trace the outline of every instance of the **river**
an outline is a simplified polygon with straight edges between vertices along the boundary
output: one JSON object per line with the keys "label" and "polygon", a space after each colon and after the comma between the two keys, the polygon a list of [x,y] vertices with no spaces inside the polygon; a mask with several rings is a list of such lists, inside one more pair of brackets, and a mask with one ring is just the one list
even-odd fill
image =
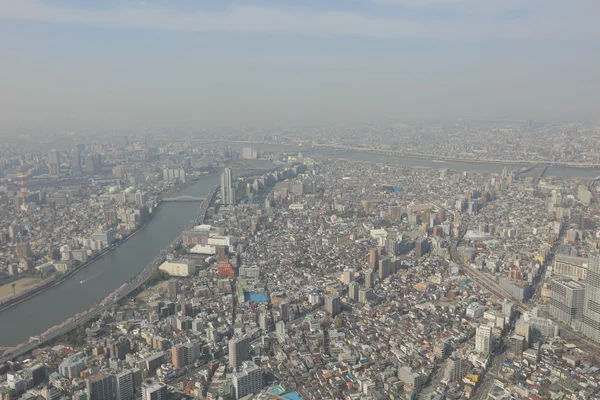
{"label": "river", "polygon": [[[465,171],[499,173],[503,171],[504,165],[500,164],[487,164],[484,162],[466,162],[434,161],[415,158],[390,156],[384,156],[365,152],[341,151],[336,152],[332,149],[317,147],[296,146],[277,144],[247,144],[235,143],[230,145],[237,148],[244,147],[252,147],[264,151],[302,152],[303,156],[317,156],[347,159],[346,160],[389,164],[392,165],[396,164],[400,165],[418,167],[427,167],[439,169],[445,168]],[[547,176],[565,177],[586,179],[593,178],[600,176],[600,170],[591,168],[580,168],[556,166],[558,167],[549,167],[545,174]],[[508,172],[520,169],[523,165],[506,164]],[[539,171],[539,168],[529,172],[532,174]]]}
{"label": "river", "polygon": [[[159,250],[167,247],[189,224],[199,206],[198,202],[169,203],[167,202],[153,219],[132,238],[90,265],[65,282],[0,313],[0,346],[13,346],[19,344],[78,313],[86,310],[140,272],[158,254]],[[438,162],[415,159],[376,155],[367,153],[350,152],[339,154],[339,157],[355,161],[378,162],[411,166],[441,168],[485,172],[500,172],[504,166],[495,164]],[[560,167],[550,167],[546,174],[554,176],[580,178],[592,178],[600,175],[599,171],[591,169]],[[188,195],[196,197],[204,197],[219,180],[219,176],[210,176],[202,179],[192,186],[181,191],[176,195]],[[272,145],[249,145],[260,150],[302,151],[305,156],[323,154],[319,149]],[[273,165],[269,163],[257,161],[256,167],[265,169]],[[514,165],[508,167],[509,170],[518,169]]]}
{"label": "river", "polygon": [[[69,280],[0,313],[0,346],[13,346],[43,332],[47,329],[87,309],[143,270],[145,266],[157,256],[160,249],[166,248],[189,224],[201,203],[195,202],[184,202],[172,203],[166,202],[154,218],[143,228],[127,241],[77,273]],[[200,179],[200,181],[176,194],[198,197],[204,197],[219,180],[218,175]]]}

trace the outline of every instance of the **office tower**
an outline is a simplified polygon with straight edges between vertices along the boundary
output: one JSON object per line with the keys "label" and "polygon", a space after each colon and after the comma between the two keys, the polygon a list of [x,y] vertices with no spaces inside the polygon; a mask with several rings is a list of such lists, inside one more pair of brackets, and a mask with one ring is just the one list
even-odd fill
{"label": "office tower", "polygon": [[359,302],[364,304],[365,303],[372,298],[373,298],[373,289],[360,289],[358,295],[358,300]]}
{"label": "office tower", "polygon": [[111,342],[110,347],[111,357],[116,357],[121,360],[125,360],[125,356],[131,352],[131,344],[128,338],[121,336],[118,340]]}
{"label": "office tower", "polygon": [[325,298],[325,308],[327,312],[333,316],[338,315],[341,311],[341,301],[339,295],[327,295]]}
{"label": "office tower", "polygon": [[360,285],[356,282],[351,282],[348,287],[348,296],[351,300],[356,301],[358,301],[358,297],[360,288]]}
{"label": "office tower", "polygon": [[221,175],[220,182],[221,196],[221,200],[223,204],[235,205],[236,201],[235,195],[235,191],[232,182],[232,170],[229,168],[225,168],[224,172]]}
{"label": "office tower", "polygon": [[476,344],[475,348],[476,352],[480,353],[487,356],[491,353],[492,349],[492,327],[484,325],[480,325],[477,329],[476,334]]}
{"label": "office tower", "polygon": [[427,240],[427,238],[421,238],[416,241],[415,246],[415,254],[417,258],[421,257],[429,251],[429,244]]}
{"label": "office tower", "polygon": [[290,318],[289,311],[289,303],[287,302],[281,302],[279,305],[281,317],[281,319],[285,321],[289,321],[289,316]]}
{"label": "office tower", "polygon": [[590,255],[586,280],[586,287],[584,305],[584,309],[583,322],[581,328],[581,332],[586,336],[597,342],[600,341],[600,256],[596,255]]}
{"label": "office tower", "polygon": [[158,383],[152,382],[144,382],[142,385],[142,400],[166,400],[168,396],[167,385],[162,385]]}
{"label": "office tower", "polygon": [[250,359],[250,338],[246,337],[235,337],[237,338],[230,339],[228,344],[229,348],[229,365],[233,370],[237,370],[241,366],[243,362]]}
{"label": "office tower", "polygon": [[30,243],[28,242],[24,242],[20,243],[17,243],[16,248],[17,258],[21,259],[25,259],[32,258],[33,256]]}
{"label": "office tower", "polygon": [[354,271],[350,270],[345,270],[342,275],[342,280],[345,285],[349,285],[354,279]]}
{"label": "office tower", "polygon": [[467,363],[460,358],[461,357],[453,356],[447,360],[446,366],[444,370],[444,379],[451,381],[456,381],[461,380],[465,376],[468,369]]}
{"label": "office tower", "polygon": [[25,375],[29,377],[33,382],[33,386],[36,386],[40,384],[46,380],[46,371],[43,365],[39,364],[36,364],[25,370]]}
{"label": "office tower", "polygon": [[256,394],[263,388],[262,371],[257,365],[252,362],[245,362],[242,366],[241,371],[233,374],[232,377],[232,383],[234,390],[234,399],[239,399],[251,394]]}
{"label": "office tower", "polygon": [[48,154],[48,165],[50,172],[51,175],[58,175],[60,172],[60,153],[56,150],[51,150]]}
{"label": "office tower", "polygon": [[116,400],[129,400],[133,399],[134,391],[133,374],[131,370],[125,370],[115,375],[115,384]]}
{"label": "office tower", "polygon": [[390,258],[386,257],[379,260],[379,269],[378,274],[379,272],[379,278],[382,280],[386,278],[390,275],[391,271],[391,263]]}
{"label": "office tower", "polygon": [[91,175],[97,175],[101,173],[102,171],[102,162],[101,155],[99,154],[88,154],[90,155],[86,155],[85,160],[86,174],[87,173]]}
{"label": "office tower", "polygon": [[156,353],[144,359],[143,361],[146,365],[145,364],[146,369],[148,372],[148,376],[150,376],[154,375],[156,371],[164,362],[164,354],[161,350],[161,352]]}
{"label": "office tower", "polygon": [[551,294],[549,308],[550,315],[562,323],[569,325],[574,321],[581,321],[583,317],[583,312],[585,296],[585,285],[579,282],[568,280],[555,280],[553,279],[551,283]]}
{"label": "office tower", "polygon": [[374,270],[377,268],[379,260],[379,250],[376,248],[371,248],[369,251],[369,269]]}
{"label": "office tower", "polygon": [[266,312],[262,312],[259,316],[259,326],[262,330],[267,331],[268,329],[268,320],[269,318],[267,313]]}
{"label": "office tower", "polygon": [[366,271],[364,274],[365,283],[365,287],[367,288],[371,288],[373,287],[374,273],[371,271]]}
{"label": "office tower", "polygon": [[106,372],[99,372],[99,373],[90,377],[86,381],[86,389],[88,397],[88,400],[112,400],[115,395],[114,382],[114,376]]}
{"label": "office tower", "polygon": [[180,344],[173,346],[171,350],[172,354],[172,363],[175,368],[182,368],[186,365],[185,360],[185,348]]}
{"label": "office tower", "polygon": [[286,334],[285,323],[284,321],[278,321],[276,324],[276,334],[280,342],[284,342]]}
{"label": "office tower", "polygon": [[526,348],[525,342],[525,338],[520,335],[516,334],[511,337],[510,337],[508,345],[509,349],[509,351],[517,357],[521,357],[524,349]]}
{"label": "office tower", "polygon": [[520,320],[516,322],[515,327],[515,334],[522,336],[525,340],[525,344],[526,348],[528,348],[530,343],[531,343],[531,324],[522,320]]}
{"label": "office tower", "polygon": [[74,174],[80,174],[82,171],[81,159],[81,155],[79,151],[77,150],[78,149],[74,150],[71,156],[71,169]]}

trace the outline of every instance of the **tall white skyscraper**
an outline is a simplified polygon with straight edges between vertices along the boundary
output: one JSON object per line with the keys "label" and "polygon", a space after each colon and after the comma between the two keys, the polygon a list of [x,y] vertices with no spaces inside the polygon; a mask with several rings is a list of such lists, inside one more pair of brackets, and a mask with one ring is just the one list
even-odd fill
{"label": "tall white skyscraper", "polygon": [[220,183],[221,193],[221,197],[223,204],[230,204],[235,205],[236,201],[235,196],[235,191],[232,184],[232,170],[229,168],[225,168],[224,172],[221,175]]}
{"label": "tall white skyscraper", "polygon": [[276,334],[280,342],[284,342],[285,341],[286,333],[285,322],[283,321],[278,321],[276,324]]}
{"label": "tall white skyscraper", "polygon": [[490,355],[492,348],[492,327],[484,325],[480,325],[477,329],[476,334],[476,344],[475,348],[476,352],[480,353],[484,355]]}
{"label": "tall white skyscraper", "polygon": [[581,326],[581,330],[584,335],[595,341],[600,341],[600,256],[596,255],[590,255],[586,280],[586,285],[583,310],[583,322]]}

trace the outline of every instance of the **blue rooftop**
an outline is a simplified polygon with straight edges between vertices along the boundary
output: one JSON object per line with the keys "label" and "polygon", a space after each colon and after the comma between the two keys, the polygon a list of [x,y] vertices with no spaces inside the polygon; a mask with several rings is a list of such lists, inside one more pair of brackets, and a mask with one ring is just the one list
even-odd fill
{"label": "blue rooftop", "polygon": [[287,394],[286,394],[281,397],[283,397],[290,400],[303,400],[296,392],[292,392]]}
{"label": "blue rooftop", "polygon": [[246,293],[245,296],[246,301],[251,301],[257,303],[267,303],[268,299],[264,293],[258,292],[255,292],[251,293]]}

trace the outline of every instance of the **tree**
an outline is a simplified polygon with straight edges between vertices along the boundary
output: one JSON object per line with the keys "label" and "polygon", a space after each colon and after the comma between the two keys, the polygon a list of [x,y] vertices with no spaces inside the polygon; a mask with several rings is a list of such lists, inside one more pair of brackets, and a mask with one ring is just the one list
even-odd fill
{"label": "tree", "polygon": [[13,295],[17,294],[16,293],[16,288],[15,290],[16,286],[16,283],[12,283]]}

